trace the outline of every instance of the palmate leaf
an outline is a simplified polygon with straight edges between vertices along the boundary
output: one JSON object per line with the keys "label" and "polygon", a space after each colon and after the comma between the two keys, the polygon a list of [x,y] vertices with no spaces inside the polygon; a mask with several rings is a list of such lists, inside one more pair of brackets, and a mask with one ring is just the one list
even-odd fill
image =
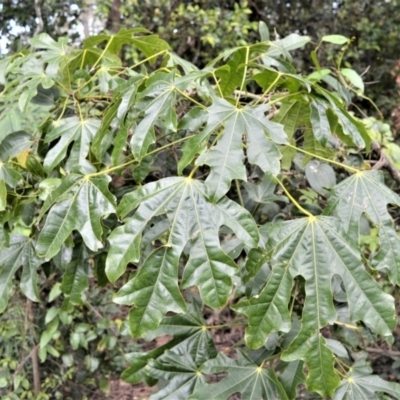
{"label": "palmate leaf", "polygon": [[188,308],[187,313],[164,318],[157,329],[149,333],[145,336],[146,340],[152,340],[157,337],[165,335],[170,335],[174,338],[164,345],[157,348],[150,352],[136,354],[131,363],[130,367],[123,372],[122,378],[130,383],[137,383],[142,379],[153,380],[157,379],[150,374],[146,367],[148,363],[151,359],[159,359],[162,361],[163,355],[166,350],[171,350],[172,353],[177,354],[187,353],[198,366],[210,358],[214,358],[217,354],[210,331],[206,327],[201,308],[197,302],[188,303]]}
{"label": "palmate leaf", "polygon": [[129,262],[139,262],[142,232],[153,217],[166,213],[171,223],[165,245],[157,249],[146,258],[136,276],[120,289],[116,296],[115,301],[121,304],[133,305],[130,315],[130,324],[133,335],[138,336],[156,328],[167,311],[185,312],[185,303],[178,287],[178,269],[181,254],[187,243],[191,244],[189,258],[183,273],[182,288],[198,285],[203,302],[213,308],[220,308],[226,303],[232,288],[232,277],[237,267],[233,260],[224,253],[219,243],[219,229],[221,225],[226,225],[234,231],[239,239],[251,247],[258,243],[258,231],[254,221],[248,212],[232,201],[224,199],[215,206],[206,199],[204,183],[188,178],[166,178],[156,182],[150,183],[124,197],[118,210],[120,215],[124,215],[137,208],[132,217],[122,226],[115,229],[109,237],[111,246],[106,263],[106,274],[113,283],[122,274]]}
{"label": "palmate leaf", "polygon": [[46,135],[45,140],[48,143],[58,138],[60,138],[55,146],[50,149],[47,153],[43,165],[45,170],[48,172],[52,171],[66,156],[70,143],[74,142],[70,152],[66,166],[66,170],[69,171],[75,166],[79,165],[90,169],[90,164],[86,158],[89,152],[90,144],[100,126],[100,121],[95,119],[82,120],[74,116],[53,123],[53,129]]}
{"label": "palmate leaf", "polygon": [[[305,361],[309,369],[307,384],[309,390],[315,391],[324,396],[332,395],[340,381],[334,370],[332,353],[326,346],[323,338],[317,331],[328,324],[332,324],[336,319],[331,283],[334,274],[340,276],[345,288],[352,322],[361,320],[376,332],[388,338],[396,323],[393,299],[382,291],[378,284],[369,276],[362,265],[359,253],[344,240],[339,219],[332,217],[310,217],[273,225],[270,232],[270,243],[273,247],[271,258],[274,265],[271,277],[267,283],[274,291],[272,296],[262,292],[259,297],[242,301],[237,307],[249,317],[249,327],[246,331],[250,346],[257,347],[261,346],[271,332],[278,330],[287,331],[288,321],[286,311],[288,304],[288,291],[287,286],[291,284],[285,280],[283,285],[279,283],[285,279],[283,272],[286,267],[291,276],[303,275],[305,282],[306,301],[304,305],[301,331],[282,355],[282,360],[289,361],[300,359]],[[277,307],[287,317],[276,320]],[[281,271],[274,274],[274,270],[280,267]]]}
{"label": "palmate leaf", "polygon": [[101,219],[106,216],[115,212],[115,199],[108,189],[108,184],[111,178],[103,175],[94,177],[71,174],[54,192],[46,201],[41,212],[42,216],[54,202],[46,219],[45,224],[40,233],[36,248],[38,254],[48,260],[52,258],[60,251],[61,247],[73,230],[79,231],[85,243],[90,250],[96,251],[103,246]]}
{"label": "palmate leaf", "polygon": [[267,106],[263,105],[254,107],[250,106],[241,109],[236,107],[225,100],[214,97],[212,105],[209,109],[209,121],[205,131],[210,133],[224,124],[224,129],[216,145],[201,154],[195,165],[210,165],[211,172],[206,181],[209,188],[209,197],[214,202],[218,201],[229,189],[233,179],[247,180],[244,162],[242,136],[246,133],[247,143],[247,157],[249,162],[258,166],[265,172],[277,175],[280,170],[280,161],[281,155],[276,144],[282,144],[287,142],[286,134],[281,125],[268,120],[264,115],[267,110]]}
{"label": "palmate leaf", "polygon": [[378,400],[382,397],[377,396],[376,393],[387,393],[396,399],[400,399],[400,384],[393,382],[388,382],[380,378],[379,376],[371,374],[372,370],[369,366],[366,365],[364,360],[360,360],[353,365],[346,377],[342,381],[341,385],[335,393],[332,400],[357,400],[361,399]]}
{"label": "palmate leaf", "polygon": [[208,361],[202,365],[200,371],[205,374],[215,374],[227,372],[228,376],[216,384],[200,384],[189,398],[190,400],[207,399],[213,399],[224,400],[235,393],[240,392],[243,399],[280,399],[284,400],[288,399],[286,394],[273,369],[264,368],[255,364],[246,356],[239,351],[237,361],[229,358],[221,353],[215,358]]}
{"label": "palmate leaf", "polygon": [[149,374],[158,379],[162,378],[169,381],[168,385],[158,392],[150,397],[151,400],[186,400],[194,392],[199,385],[206,384],[206,380],[203,374],[199,370],[199,366],[192,357],[190,353],[186,351],[183,347],[179,353],[175,351],[168,351],[158,360],[151,360],[148,367]]}
{"label": "palmate leaf", "polygon": [[61,63],[67,59],[67,53],[68,49],[67,45],[68,41],[68,37],[60,37],[57,42],[52,39],[48,34],[44,33],[36,36],[30,40],[32,46],[38,49],[42,49],[42,51],[37,52],[41,57],[42,60],[47,63],[46,72],[49,76],[54,77],[57,73],[58,68]]}
{"label": "palmate leaf", "polygon": [[11,236],[8,246],[0,251],[0,312],[3,312],[7,305],[9,293],[12,287],[12,281],[17,270],[23,265],[20,286],[22,291],[28,298],[34,301],[39,301],[37,282],[37,268],[44,262],[35,254],[34,242],[26,236],[15,234]]}
{"label": "palmate leaf", "polygon": [[325,214],[333,214],[338,216],[341,220],[345,230],[352,239],[357,243],[359,238],[359,227],[361,215],[365,214],[373,224],[377,227],[380,241],[380,249],[373,259],[372,264],[376,269],[387,269],[389,272],[389,278],[394,283],[400,284],[400,241],[394,228],[392,219],[387,210],[388,204],[400,206],[400,197],[385,185],[382,172],[378,171],[360,171],[351,176],[340,183],[332,189],[328,204],[325,210]]}

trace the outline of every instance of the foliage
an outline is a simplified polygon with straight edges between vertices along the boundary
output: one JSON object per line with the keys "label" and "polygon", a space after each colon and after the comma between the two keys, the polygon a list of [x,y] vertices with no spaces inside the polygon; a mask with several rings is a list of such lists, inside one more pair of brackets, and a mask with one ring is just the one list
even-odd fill
{"label": "foliage", "polygon": [[[16,282],[29,301],[44,301],[45,279],[63,299],[60,308],[50,308],[45,317],[46,327],[38,341],[40,358],[45,361],[47,353],[67,356],[65,349],[52,346],[60,324],[70,320],[71,313],[83,306],[91,275],[100,288],[109,282],[116,286],[114,302],[131,308],[126,322],[132,336],[149,340],[168,334],[171,340],[148,352],[130,355],[131,365],[122,374],[131,383],[161,384],[153,398],[226,398],[239,391],[244,398],[296,398],[296,386],[302,383],[322,397],[347,398],[350,386],[369,394],[387,393],[398,397],[400,386],[371,375],[364,360],[351,367],[356,345],[342,346],[354,330],[378,335],[390,343],[397,321],[393,299],[379,284],[376,274],[387,275],[392,285],[399,284],[399,240],[388,206],[400,206],[400,197],[385,184],[383,171],[372,168],[364,157],[370,152],[372,137],[361,120],[347,110],[348,97],[363,90],[359,75],[349,68],[322,69],[309,75],[296,72],[289,51],[303,47],[311,39],[297,34],[272,42],[265,24],[260,23],[260,42],[228,49],[202,69],[173,53],[166,42],[142,28],[122,29],[116,34],[102,34],[86,39],[81,50],[69,48],[63,38],[55,41],[44,33],[32,39],[30,50],[0,59],[0,75],[4,87],[1,97],[3,110],[18,101],[20,112],[27,113],[32,103],[43,106],[35,125],[21,129],[11,118],[0,140],[0,205],[1,215],[0,308],[5,312]],[[245,343],[236,342],[237,352],[224,353],[215,346],[213,331],[227,325],[206,322],[204,314],[228,307],[237,314],[235,323],[245,326]],[[70,344],[75,351],[95,334],[89,326],[81,326],[70,333]],[[364,237],[375,228],[379,247],[374,257],[366,259]],[[125,67],[118,56],[124,46],[142,54],[142,60]],[[317,47],[327,43],[346,47],[350,39],[337,35],[323,37]],[[212,384],[208,376],[226,373],[226,378]],[[99,363],[89,355],[89,371],[94,371]]]}

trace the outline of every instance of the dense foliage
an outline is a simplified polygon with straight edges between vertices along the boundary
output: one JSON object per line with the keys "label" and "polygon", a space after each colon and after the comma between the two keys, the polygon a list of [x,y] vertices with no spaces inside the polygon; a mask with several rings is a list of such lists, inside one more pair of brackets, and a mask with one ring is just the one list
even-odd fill
{"label": "dense foliage", "polygon": [[[60,339],[59,324],[73,324],[72,315],[84,302],[91,277],[100,288],[110,282],[116,286],[114,303],[131,307],[125,325],[134,338],[152,339],[170,334],[170,340],[147,353],[129,354],[130,365],[121,376],[130,383],[144,382],[161,388],[152,399],[224,399],[238,392],[245,399],[294,399],[299,383],[324,397],[343,399],[375,398],[375,393],[386,393],[399,399],[400,385],[374,376],[359,351],[361,335],[379,336],[390,343],[397,320],[393,298],[382,289],[378,279],[387,276],[393,286],[400,283],[400,243],[388,206],[400,206],[400,197],[385,184],[384,168],[396,179],[392,154],[382,152],[377,142],[380,136],[371,120],[362,121],[346,109],[355,96],[364,96],[364,83],[358,73],[340,63],[351,40],[339,35],[324,36],[318,46],[338,45],[336,68],[321,68],[315,50],[311,55],[317,71],[310,74],[297,73],[289,52],[303,47],[311,38],[294,34],[272,42],[265,24],[260,23],[260,42],[229,49],[201,69],[173,53],[167,42],[141,28],[123,29],[113,35],[102,34],[85,39],[82,50],[68,47],[66,38],[55,41],[43,33],[30,40],[31,48],[0,59],[1,108],[0,155],[0,310],[5,313],[15,280],[30,302],[44,301],[48,291],[63,296],[62,304],[45,315],[46,328],[39,340],[39,357],[64,356],[52,344]],[[246,326],[244,339],[223,352],[215,346],[213,333],[230,325],[218,320],[219,309],[235,314],[234,324]],[[123,66],[119,54],[126,46],[143,55],[134,65]],[[95,334],[81,326],[70,341],[77,348]],[[13,384],[14,377],[0,377],[3,388]],[[118,332],[101,346],[113,348]],[[378,162],[369,163],[372,150],[381,157]],[[85,363],[95,370],[97,361],[89,358]],[[114,329],[103,321],[102,331]],[[209,378],[226,372],[223,380]],[[61,280],[52,288],[48,287],[58,276]]]}

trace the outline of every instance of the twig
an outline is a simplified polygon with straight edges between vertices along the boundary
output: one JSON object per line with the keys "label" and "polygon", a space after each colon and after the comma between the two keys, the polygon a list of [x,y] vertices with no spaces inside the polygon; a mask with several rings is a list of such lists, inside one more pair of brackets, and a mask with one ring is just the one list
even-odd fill
{"label": "twig", "polygon": [[366,347],[365,350],[368,352],[372,353],[376,353],[386,355],[390,357],[395,358],[400,357],[400,351],[391,350],[387,349],[374,348],[370,347]]}
{"label": "twig", "polygon": [[39,346],[40,345],[35,345],[30,352],[19,364],[13,374],[12,379],[13,381],[23,368],[26,363],[32,356],[34,352],[36,352]]}
{"label": "twig", "polygon": [[375,170],[386,169],[394,180],[398,183],[400,183],[400,172],[392,163],[384,153],[382,150],[381,146],[377,143],[376,142],[372,142],[371,146],[372,150],[376,152],[379,156],[378,162],[371,168]]}

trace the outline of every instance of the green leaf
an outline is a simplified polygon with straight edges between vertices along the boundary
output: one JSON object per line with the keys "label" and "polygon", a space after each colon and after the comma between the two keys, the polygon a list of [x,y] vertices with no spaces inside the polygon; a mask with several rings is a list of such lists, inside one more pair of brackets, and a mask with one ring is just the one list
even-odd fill
{"label": "green leaf", "polygon": [[361,77],[357,72],[352,69],[348,68],[341,68],[340,73],[348,79],[350,83],[358,89],[360,89],[361,93],[364,93],[364,83]]}
{"label": "green leaf", "polygon": [[[379,285],[368,275],[363,266],[358,252],[345,241],[339,220],[333,217],[309,217],[274,225],[270,232],[270,243],[273,247],[272,262],[287,265],[292,276],[302,275],[305,280],[305,289],[306,297],[303,310],[302,329],[282,355],[282,360],[291,361],[301,359],[305,361],[310,371],[307,381],[308,387],[324,396],[330,396],[339,384],[339,379],[333,370],[333,356],[318,332],[321,328],[334,322],[337,318],[333,300],[331,282],[334,274],[341,276],[347,297],[351,321],[361,320],[373,330],[385,337],[389,337],[396,322],[392,297],[383,292]],[[321,365],[325,368],[321,376]]]}
{"label": "green leaf", "polygon": [[308,181],[310,185],[317,193],[327,196],[328,194],[328,189],[333,187],[336,183],[336,177],[335,172],[331,166],[325,163],[323,163],[317,160],[311,160],[305,168],[305,173]]}
{"label": "green leaf", "polygon": [[249,319],[245,337],[246,342],[250,348],[259,348],[264,345],[270,333],[279,331],[288,332],[291,326],[291,319],[288,308],[293,280],[289,272],[287,267],[280,265],[274,267],[263,290],[257,295],[248,300],[242,299],[239,303],[232,307],[235,311],[246,315]]}
{"label": "green leaf", "polygon": [[72,183],[74,179],[68,180],[67,184],[68,190],[61,192],[65,189],[64,185],[56,189],[56,195],[47,199],[43,207],[48,208],[50,202],[58,202],[51,209],[46,219],[46,222],[40,233],[36,248],[38,254],[48,260],[55,256],[60,250],[62,245],[66,240],[73,230],[78,230],[89,249],[96,251],[103,246],[102,239],[102,233],[101,218],[115,212],[115,201],[108,189],[108,182],[112,179],[105,175],[93,177],[81,177],[75,176],[76,182]]}
{"label": "green leaf", "polygon": [[198,385],[193,394],[188,398],[193,400],[202,399],[215,399],[222,400],[227,399],[234,393],[240,392],[243,399],[273,399],[280,398],[284,400],[288,398],[273,369],[265,368],[254,363],[239,351],[237,361],[229,358],[221,353],[214,359],[208,361],[202,365],[201,372],[205,374],[218,374],[223,372],[227,372],[228,376],[216,384],[210,384]]}
{"label": "green leaf", "polygon": [[219,89],[224,97],[227,97],[232,95],[235,89],[240,88],[243,79],[243,75],[245,72],[246,55],[247,53],[246,48],[239,48],[233,55],[228,63],[223,66],[219,68],[215,71],[215,75],[219,78],[218,85]]}
{"label": "green leaf", "polygon": [[365,361],[361,360],[353,365],[346,377],[342,381],[341,385],[335,393],[332,400],[356,400],[360,399],[377,400],[380,398],[374,393],[386,393],[392,396],[396,399],[400,399],[400,384],[393,382],[388,382],[380,378],[379,376],[371,374],[372,370],[371,368],[365,365]]}
{"label": "green leaf", "polygon": [[326,107],[324,103],[315,99],[314,101],[310,103],[310,117],[313,133],[316,139],[324,146],[331,137],[332,137],[331,132],[330,126],[328,118],[326,114]]}
{"label": "green leaf", "polygon": [[378,252],[374,257],[372,264],[375,268],[389,271],[389,278],[394,283],[400,284],[400,240],[394,227],[392,219],[387,209],[388,204],[400,206],[400,197],[385,185],[382,172],[378,171],[360,171],[346,179],[333,188],[329,201],[324,213],[327,214],[337,214],[343,224],[344,229],[355,243],[358,243],[360,235],[359,228],[361,216],[365,214],[373,224],[377,227],[380,241],[380,247]]}
{"label": "green leaf", "polygon": [[33,301],[39,301],[37,285],[37,268],[44,262],[36,256],[33,242],[28,237],[15,234],[12,235],[8,246],[0,251],[0,312],[3,312],[7,305],[9,294],[12,288],[12,281],[17,270],[23,265],[23,270],[21,278],[21,288],[24,294]]}
{"label": "green leaf", "polygon": [[95,119],[80,120],[78,117],[69,117],[53,123],[53,129],[46,135],[45,140],[48,143],[60,138],[55,146],[50,149],[47,153],[44,162],[44,168],[46,172],[52,171],[59,163],[65,159],[70,143],[75,142],[70,151],[65,170],[69,171],[75,166],[79,165],[91,169],[90,164],[86,158],[89,152],[90,144],[100,126],[100,121]]}
{"label": "green leaf", "polygon": [[189,354],[198,365],[217,355],[210,331],[209,329],[205,329],[206,325],[202,313],[201,306],[196,302],[188,303],[188,308],[187,313],[164,318],[157,329],[150,332],[145,336],[146,340],[152,340],[159,336],[170,335],[174,338],[164,345],[157,348],[147,353],[135,354],[128,369],[123,372],[122,378],[132,384],[138,383],[140,379],[155,379],[149,377],[146,366],[151,359],[162,359],[164,353],[168,348],[175,354],[182,354],[183,351]]}
{"label": "green leaf", "polygon": [[324,42],[341,45],[348,43],[350,39],[347,38],[347,37],[340,35],[324,35],[321,40]]}
{"label": "green leaf", "polygon": [[296,399],[297,393],[296,389],[299,384],[305,384],[305,376],[303,370],[303,361],[293,361],[288,364],[284,370],[280,375],[279,378],[284,389],[290,400]]}
{"label": "green leaf", "polygon": [[283,100],[278,114],[274,117],[274,121],[283,125],[284,129],[290,139],[294,135],[295,131],[300,127],[306,127],[310,125],[310,110],[308,105],[302,101],[298,100],[294,101]]}
{"label": "green leaf", "polygon": [[60,288],[68,302],[75,305],[82,304],[82,294],[88,287],[88,282],[90,268],[89,255],[86,248],[83,244],[75,249],[73,255],[72,259],[67,265]]}
{"label": "green leaf", "polygon": [[197,166],[205,164],[210,166],[211,172],[206,181],[209,188],[209,197],[215,203],[229,190],[232,179],[246,180],[246,171],[244,165],[244,156],[242,148],[242,136],[245,132],[247,136],[247,156],[250,163],[258,165],[263,171],[276,175],[280,170],[280,161],[281,156],[275,143],[281,144],[287,141],[282,125],[269,121],[265,116],[266,106],[262,105],[254,107],[250,106],[240,109],[222,99],[214,98],[214,104],[209,108],[210,112],[209,126],[214,129],[224,124],[224,130],[215,146],[200,155],[196,162]]}
{"label": "green leaf", "polygon": [[0,160],[5,161],[16,156],[20,153],[30,148],[33,142],[31,135],[24,131],[17,131],[19,132],[14,132],[10,134],[3,139],[0,144]]}
{"label": "green leaf", "polygon": [[154,136],[153,129],[158,118],[168,110],[175,101],[174,73],[158,72],[150,77],[147,81],[147,87],[140,95],[138,99],[147,99],[145,106],[144,117],[137,126],[131,141],[131,146],[133,155],[140,160],[147,152],[149,145],[155,141]]}
{"label": "green leaf", "polygon": [[274,201],[285,201],[285,197],[274,194],[276,186],[276,182],[270,174],[265,174],[262,179],[260,183],[255,184],[248,182],[244,182],[244,186],[249,195],[250,199],[258,203],[268,203]]}
{"label": "green leaf", "polygon": [[140,337],[147,332],[157,328],[164,315],[169,311],[177,313],[182,313],[186,311],[186,304],[179,290],[178,281],[179,253],[173,248],[163,247],[154,251],[143,263],[138,274],[120,289],[114,298],[114,302],[134,306],[129,313],[129,324],[131,333],[135,337]]}
{"label": "green leaf", "polygon": [[262,42],[266,42],[270,40],[270,37],[268,28],[264,21],[260,21],[259,24],[259,28],[260,38]]}
{"label": "green leaf", "polygon": [[41,57],[42,60],[47,63],[46,72],[49,76],[54,77],[57,73],[58,68],[61,63],[67,59],[67,49],[68,37],[60,37],[57,42],[52,39],[49,35],[45,33],[41,33],[35,37],[30,40],[31,45],[36,48],[45,50],[43,51],[37,52]]}
{"label": "green leaf", "polygon": [[151,400],[164,400],[168,399],[185,400],[194,392],[199,385],[206,384],[206,380],[203,374],[198,372],[198,368],[199,366],[192,357],[190,353],[182,349],[180,353],[168,350],[163,356],[161,360],[151,360],[148,367],[149,373],[152,377],[159,379],[161,378],[169,381],[168,385],[155,394],[151,396]]}
{"label": "green leaf", "polygon": [[[221,225],[226,225],[232,229],[240,240],[249,245],[255,245],[258,241],[258,230],[249,213],[232,201],[225,199],[216,205],[209,203],[204,195],[205,188],[204,183],[186,178],[167,178],[146,185],[135,192],[127,194],[122,201],[118,210],[121,215],[125,215],[137,207],[136,211],[124,226],[117,228],[110,236],[110,250],[106,263],[106,272],[112,283],[122,274],[128,262],[137,262],[140,257],[141,233],[153,217],[166,213],[171,223],[165,246],[158,249],[149,256],[140,267],[138,274],[118,292],[115,301],[122,304],[134,305],[130,317],[132,331],[136,337],[156,328],[160,322],[163,314],[168,311],[183,312],[185,307],[178,285],[178,267],[181,254],[187,243],[191,244],[189,258],[183,273],[182,288],[198,285],[203,302],[211,307],[220,308],[227,302],[232,286],[231,276],[235,273],[236,263],[222,251],[219,240],[219,229]],[[164,300],[168,296],[170,304]]]}

